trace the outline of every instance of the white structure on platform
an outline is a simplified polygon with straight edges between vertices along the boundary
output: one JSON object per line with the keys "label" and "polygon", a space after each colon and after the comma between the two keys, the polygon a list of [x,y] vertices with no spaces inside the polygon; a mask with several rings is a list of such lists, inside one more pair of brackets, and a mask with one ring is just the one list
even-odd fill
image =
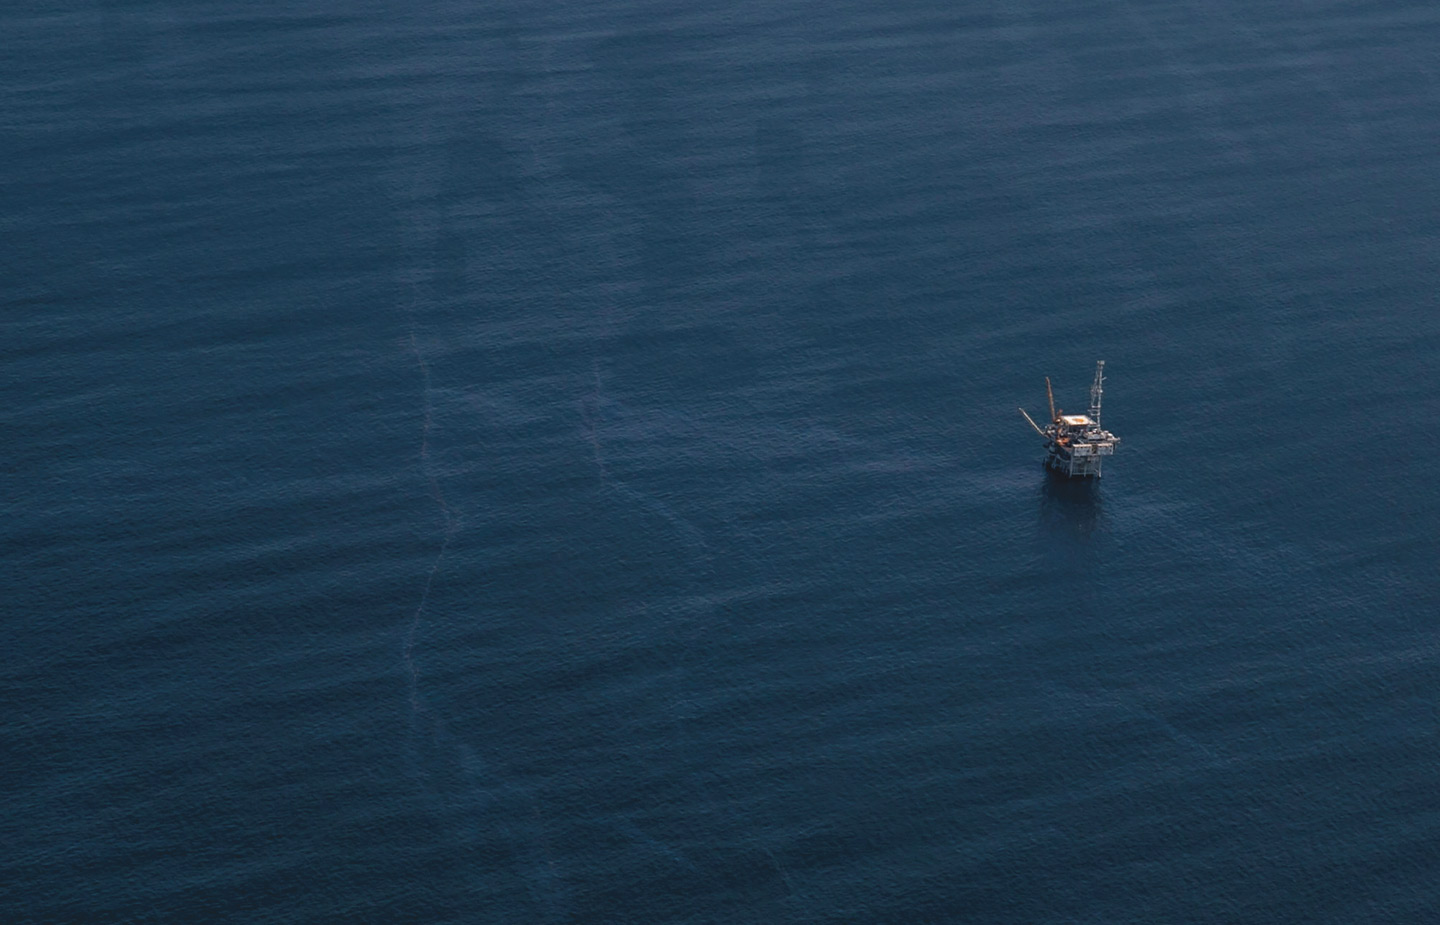
{"label": "white structure on platform", "polygon": [[1113,455],[1121,439],[1101,428],[1101,407],[1104,361],[1097,361],[1095,377],[1090,393],[1091,401],[1088,415],[1067,415],[1055,408],[1053,390],[1047,377],[1047,390],[1051,415],[1050,424],[1042,430],[1023,409],[1019,411],[1046,442],[1046,467],[1055,472],[1069,477],[1082,478],[1101,478],[1104,458]]}

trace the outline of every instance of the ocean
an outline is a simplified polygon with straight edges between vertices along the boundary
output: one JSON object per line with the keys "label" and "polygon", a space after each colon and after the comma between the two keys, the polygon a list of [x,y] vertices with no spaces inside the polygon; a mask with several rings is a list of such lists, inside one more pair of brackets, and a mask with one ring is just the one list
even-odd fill
{"label": "ocean", "polygon": [[[0,659],[0,920],[9,923],[943,923],[1422,922],[1440,909],[1440,541],[1440,431],[1440,10],[1427,3],[1272,0],[1008,2],[459,3],[133,1],[11,4],[0,11],[0,169],[5,371],[4,657]],[[1049,375],[1062,408],[1083,412],[1096,360],[1106,360],[1105,425],[1123,440],[1098,485],[1054,480],[1017,405],[1041,415]]]}

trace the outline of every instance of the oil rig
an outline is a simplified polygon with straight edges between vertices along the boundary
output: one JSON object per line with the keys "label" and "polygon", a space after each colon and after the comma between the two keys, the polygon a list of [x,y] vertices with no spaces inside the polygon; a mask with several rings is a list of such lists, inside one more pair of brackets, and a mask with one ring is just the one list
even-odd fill
{"label": "oil rig", "polygon": [[1047,393],[1051,418],[1048,426],[1043,429],[1021,408],[1020,412],[1046,443],[1047,454],[1044,465],[1051,471],[1072,478],[1101,478],[1103,458],[1113,455],[1121,439],[1101,428],[1101,401],[1103,392],[1104,364],[1102,360],[1097,362],[1095,377],[1090,392],[1090,406],[1087,415],[1068,415],[1056,408],[1050,378],[1046,377]]}

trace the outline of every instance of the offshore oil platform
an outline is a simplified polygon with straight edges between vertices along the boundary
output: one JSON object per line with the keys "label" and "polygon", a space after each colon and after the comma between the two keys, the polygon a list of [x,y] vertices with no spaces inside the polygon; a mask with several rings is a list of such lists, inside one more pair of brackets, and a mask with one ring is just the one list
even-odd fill
{"label": "offshore oil platform", "polygon": [[1103,393],[1104,361],[1097,361],[1095,378],[1090,391],[1090,407],[1087,415],[1067,415],[1056,408],[1050,378],[1046,378],[1051,423],[1043,430],[1021,407],[1020,412],[1046,443],[1047,454],[1044,465],[1051,471],[1072,478],[1101,478],[1103,459],[1113,454],[1121,439],[1101,428],[1101,402]]}

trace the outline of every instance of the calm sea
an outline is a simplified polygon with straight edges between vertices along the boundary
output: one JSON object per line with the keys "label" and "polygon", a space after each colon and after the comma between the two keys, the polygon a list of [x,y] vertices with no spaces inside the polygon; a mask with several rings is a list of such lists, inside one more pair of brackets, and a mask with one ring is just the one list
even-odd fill
{"label": "calm sea", "polygon": [[[9,923],[937,923],[1426,922],[1440,909],[1440,430],[1440,10],[1430,3],[1243,0],[573,2],[21,2],[0,9],[0,272],[3,276],[3,653],[0,668],[0,920]],[[1083,411],[1095,360],[1106,360],[1105,424],[1125,441],[1096,488],[1050,482],[1017,404],[1040,414],[1048,374],[1063,408]]]}

